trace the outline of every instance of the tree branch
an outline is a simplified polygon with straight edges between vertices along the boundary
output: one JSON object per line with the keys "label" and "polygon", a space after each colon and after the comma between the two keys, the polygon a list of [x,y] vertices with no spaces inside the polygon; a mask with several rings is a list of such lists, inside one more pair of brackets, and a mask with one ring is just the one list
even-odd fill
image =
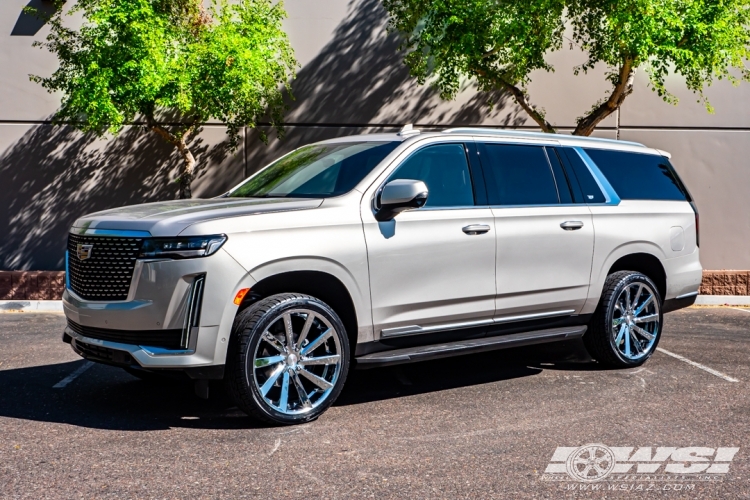
{"label": "tree branch", "polygon": [[517,86],[510,83],[498,75],[490,75],[484,70],[477,67],[472,70],[483,79],[491,83],[496,88],[509,92],[514,98],[514,99],[535,122],[539,125],[543,132],[550,133],[556,133],[555,127],[547,121],[543,113],[536,108],[529,100],[525,92]]}
{"label": "tree branch", "polygon": [[537,109],[529,100],[525,92],[520,88],[501,79],[497,79],[503,88],[512,94],[515,100],[538,125],[539,125],[543,132],[548,133],[555,133],[557,132],[554,126],[546,120],[544,114]]}
{"label": "tree branch", "polygon": [[148,123],[148,127],[154,132],[168,142],[176,146],[180,140],[173,134],[161,126],[150,121]]}
{"label": "tree branch", "polygon": [[622,104],[627,96],[631,94],[633,89],[635,74],[635,70],[632,59],[626,57],[624,60],[619,72],[617,81],[608,99],[603,103],[595,108],[587,115],[580,120],[572,135],[589,136],[600,122],[619,108]]}

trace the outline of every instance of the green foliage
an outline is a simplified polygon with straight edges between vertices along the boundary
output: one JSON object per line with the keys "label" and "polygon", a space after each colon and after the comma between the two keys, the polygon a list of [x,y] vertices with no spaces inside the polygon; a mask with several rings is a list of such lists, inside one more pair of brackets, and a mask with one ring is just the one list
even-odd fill
{"label": "green foliage", "polygon": [[645,67],[653,90],[669,102],[677,101],[666,89],[666,76],[672,72],[683,75],[689,89],[699,94],[716,79],[728,79],[734,83],[750,79],[746,61],[750,55],[750,0],[529,0],[522,2],[515,0],[382,0],[390,15],[390,28],[403,34],[407,65],[419,82],[434,81],[444,98],[454,98],[463,78],[474,78],[479,84],[480,90],[501,89],[509,90],[519,103],[545,129],[553,130],[541,113],[528,103],[525,90],[533,70],[554,70],[544,59],[547,54],[563,46],[566,22],[573,29],[572,41],[587,53],[589,59],[575,71],[585,71],[603,62],[609,69],[607,76],[614,89],[581,120],[585,125],[580,132],[589,133],[598,122],[617,108],[632,90],[632,76],[636,68]]}
{"label": "green foliage", "polygon": [[[716,79],[727,79],[736,84],[742,79],[750,80],[750,72],[745,62],[750,56],[750,0],[571,0],[567,7],[573,30],[573,39],[588,53],[588,60],[579,68],[585,71],[601,61],[614,70],[628,60],[633,67],[645,67],[652,87],[665,101],[676,103],[676,98],[666,90],[665,79],[672,72],[683,76],[689,89],[698,94],[711,111],[710,105],[703,97],[702,90]],[[617,72],[612,70],[607,78],[614,83],[617,79]]]}
{"label": "green foliage", "polygon": [[[79,0],[68,13],[82,15],[84,23],[77,31],[66,27],[62,8],[50,20],[51,32],[43,46],[58,56],[59,68],[49,77],[30,77],[50,91],[61,91],[62,104],[55,117],[59,121],[70,122],[85,131],[98,134],[117,133],[124,124],[144,118],[149,127],[177,146],[187,161],[186,139],[202,124],[212,117],[226,123],[232,145],[236,145],[242,126],[254,126],[266,116],[280,133],[284,106],[282,89],[293,77],[297,64],[281,23],[286,15],[282,5],[271,0],[244,0],[230,4],[222,0],[205,11],[200,0]],[[160,126],[160,118],[178,125]]]}
{"label": "green foliage", "polygon": [[531,71],[538,69],[551,70],[543,55],[559,47],[564,26],[562,20],[563,0],[538,0],[520,2],[516,0],[383,0],[390,15],[390,27],[404,35],[403,48],[407,49],[406,62],[414,76],[422,83],[434,76],[442,98],[453,99],[460,87],[462,77],[469,76],[477,78],[483,91],[494,89],[498,78],[513,84],[525,84]]}

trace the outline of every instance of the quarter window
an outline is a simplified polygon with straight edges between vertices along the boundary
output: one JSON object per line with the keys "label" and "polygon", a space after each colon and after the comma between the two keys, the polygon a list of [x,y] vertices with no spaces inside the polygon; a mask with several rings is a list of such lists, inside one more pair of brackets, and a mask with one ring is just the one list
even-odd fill
{"label": "quarter window", "polygon": [[642,200],[665,200],[690,201],[687,192],[677,176],[670,162],[662,156],[621,151],[592,149],[585,149],[587,153],[606,177],[621,199]]}
{"label": "quarter window", "polygon": [[538,205],[559,204],[560,201],[553,173],[543,147],[536,146],[494,144],[485,144],[482,159],[482,164],[486,175],[489,203],[493,205]]}
{"label": "quarter window", "polygon": [[474,206],[474,198],[470,172],[463,144],[441,144],[427,147],[418,151],[408,158],[394,173],[388,180],[404,179],[421,180],[428,186],[428,196],[425,207],[451,207]]}

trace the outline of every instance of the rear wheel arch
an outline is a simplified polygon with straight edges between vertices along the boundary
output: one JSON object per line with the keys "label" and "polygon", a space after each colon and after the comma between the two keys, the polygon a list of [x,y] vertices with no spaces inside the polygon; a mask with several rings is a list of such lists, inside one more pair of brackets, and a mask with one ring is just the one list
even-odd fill
{"label": "rear wheel arch", "polygon": [[667,284],[667,278],[665,269],[659,258],[652,254],[640,252],[625,255],[617,259],[608,270],[607,276],[619,271],[633,271],[641,273],[648,277],[653,281],[657,288],[662,300],[666,300]]}

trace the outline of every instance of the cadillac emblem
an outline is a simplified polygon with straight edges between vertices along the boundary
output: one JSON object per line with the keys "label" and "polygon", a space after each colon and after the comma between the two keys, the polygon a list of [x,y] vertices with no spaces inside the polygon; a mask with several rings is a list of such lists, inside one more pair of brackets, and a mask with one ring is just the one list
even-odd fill
{"label": "cadillac emblem", "polygon": [[90,258],[92,254],[93,244],[77,244],[76,252],[78,259],[82,261]]}

